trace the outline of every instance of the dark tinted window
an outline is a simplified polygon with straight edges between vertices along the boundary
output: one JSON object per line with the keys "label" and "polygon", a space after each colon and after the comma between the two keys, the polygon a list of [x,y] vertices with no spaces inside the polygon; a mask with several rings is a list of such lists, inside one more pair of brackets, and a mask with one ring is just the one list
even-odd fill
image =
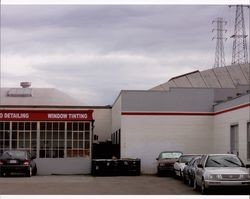
{"label": "dark tinted window", "polygon": [[191,159],[195,157],[196,156],[181,156],[179,160],[180,163],[185,163],[191,161],[189,160],[193,160]]}

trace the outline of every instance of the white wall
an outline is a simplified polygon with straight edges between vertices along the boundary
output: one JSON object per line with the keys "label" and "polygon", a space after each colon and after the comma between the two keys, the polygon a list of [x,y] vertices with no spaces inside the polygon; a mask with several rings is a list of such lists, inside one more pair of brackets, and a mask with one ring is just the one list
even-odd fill
{"label": "white wall", "polygon": [[112,110],[107,108],[103,109],[99,108],[100,109],[93,109],[93,117],[95,121],[94,124],[94,128],[93,133],[97,135],[98,135],[98,140],[101,141],[105,141],[108,139],[110,139],[111,133],[111,118]]}
{"label": "white wall", "polygon": [[[214,149],[213,153],[225,153],[230,152],[230,126],[236,124],[240,125],[239,126],[239,156],[246,164],[247,160],[247,124],[250,120],[250,110],[249,106],[244,108],[228,112],[221,114],[215,116],[214,123],[214,134],[213,132],[214,140],[214,145],[213,149]],[[250,162],[250,160],[247,161]]]}
{"label": "white wall", "polygon": [[123,115],[121,127],[122,131],[121,136],[121,158],[141,158],[141,169],[142,173],[156,173],[156,158],[161,151],[168,150],[179,150],[185,153],[211,153],[213,144],[212,145],[213,125],[213,116],[153,116]]}

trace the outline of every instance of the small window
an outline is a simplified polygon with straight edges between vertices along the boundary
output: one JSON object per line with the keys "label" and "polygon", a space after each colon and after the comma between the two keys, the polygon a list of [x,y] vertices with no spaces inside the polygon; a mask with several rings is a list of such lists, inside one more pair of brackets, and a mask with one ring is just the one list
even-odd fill
{"label": "small window", "polygon": [[31,123],[27,122],[25,124],[25,130],[30,130],[30,124]]}
{"label": "small window", "polygon": [[17,130],[18,129],[17,126],[17,122],[13,122],[12,125],[12,130]]}

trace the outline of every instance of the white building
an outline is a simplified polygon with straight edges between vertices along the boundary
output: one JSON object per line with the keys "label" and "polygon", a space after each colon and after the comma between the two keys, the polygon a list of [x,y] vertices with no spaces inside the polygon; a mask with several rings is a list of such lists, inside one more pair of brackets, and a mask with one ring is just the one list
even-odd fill
{"label": "white building", "polygon": [[112,131],[121,133],[121,157],[137,157],[141,159],[143,173],[156,173],[156,163],[155,159],[159,152],[166,150],[179,150],[185,153],[238,153],[244,162],[250,162],[250,105],[249,64],[244,64],[212,69],[204,71],[196,71],[173,78],[166,82],[147,91],[122,91],[112,107]]}
{"label": "white building", "polygon": [[113,141],[120,143],[120,158],[141,158],[141,173],[156,173],[156,158],[162,150],[179,150],[185,153],[238,153],[244,162],[250,162],[250,75],[249,70],[250,66],[247,64],[211,69],[204,71],[197,71],[172,78],[167,82],[149,90],[139,91],[121,91],[119,95],[112,106],[97,107],[84,105],[70,98],[64,94],[54,89],[18,88],[1,88],[0,131],[0,149],[13,148],[27,149],[37,152],[38,174],[67,173],[90,173],[91,159],[91,150],[94,134],[99,136],[99,141],[104,141],[112,137]]}

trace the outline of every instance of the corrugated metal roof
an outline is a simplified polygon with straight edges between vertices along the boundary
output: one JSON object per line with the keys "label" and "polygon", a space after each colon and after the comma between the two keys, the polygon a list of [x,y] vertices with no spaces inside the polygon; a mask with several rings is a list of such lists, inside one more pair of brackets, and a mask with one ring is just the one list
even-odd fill
{"label": "corrugated metal roof", "polygon": [[249,73],[250,68],[250,64],[245,64],[243,65],[233,65],[222,67],[205,70],[200,72],[201,71],[196,71],[178,76],[170,79],[169,81],[162,84],[154,87],[149,90],[168,90],[172,87],[180,87],[203,88],[235,88],[239,85],[246,85],[250,84]]}
{"label": "corrugated metal roof", "polygon": [[26,88],[1,88],[1,96],[0,105],[6,105],[6,106],[10,105],[31,106],[82,106],[86,105],[83,102],[79,101],[60,91],[56,89],[52,88],[28,88],[32,90],[32,96],[8,95],[9,92],[14,90],[17,89],[19,93],[22,93],[22,89],[28,89]]}

